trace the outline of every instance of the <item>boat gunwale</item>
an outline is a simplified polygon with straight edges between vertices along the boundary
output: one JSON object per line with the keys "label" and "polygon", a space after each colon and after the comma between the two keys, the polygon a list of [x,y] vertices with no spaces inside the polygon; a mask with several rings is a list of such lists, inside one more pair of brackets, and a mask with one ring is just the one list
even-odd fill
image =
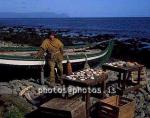
{"label": "boat gunwale", "polygon": [[[17,58],[15,57],[17,56],[12,56],[6,55],[4,56],[0,55],[0,60],[10,61],[8,60],[13,61],[18,61],[22,62],[20,61],[28,62],[32,61],[33,62],[37,62],[42,63],[37,65],[41,65],[45,64],[45,59],[41,59],[33,58],[33,57],[29,59],[24,59],[26,58],[22,59],[24,58],[20,59],[22,58]],[[114,44],[112,43],[114,42],[110,41],[109,44],[105,49],[105,50],[100,51],[102,52],[91,54],[87,54],[87,60],[92,60],[100,58],[102,58],[110,52],[109,50],[111,49],[109,48],[113,46],[110,46]],[[80,55],[70,55],[70,61],[71,63],[82,62],[86,61],[86,57],[84,53],[80,56],[80,59],[79,56]],[[67,62],[66,57],[63,61],[63,63],[66,63]],[[79,58],[72,58],[73,56],[76,57],[77,57]],[[14,57],[16,58],[7,58],[9,57]],[[4,63],[0,63],[1,64],[6,64]],[[28,56],[28,58],[30,57],[32,56]],[[36,64],[32,64],[30,65],[34,65]],[[33,51],[32,49],[31,51]],[[23,57],[22,55],[21,57]],[[25,65],[27,65],[26,63]]]}
{"label": "boat gunwale", "polygon": [[[0,59],[14,60],[18,60],[33,61],[42,61],[46,59],[41,58],[43,59],[37,58],[35,58],[31,56],[21,56],[7,55],[0,55]],[[83,54],[72,55],[68,55],[70,60],[76,59],[80,59],[85,58],[85,54],[87,53],[83,53]],[[91,57],[100,55],[105,52],[103,51],[99,52],[98,54],[98,52],[91,54],[87,54],[87,57]],[[65,54],[64,59],[67,59],[66,55]]]}

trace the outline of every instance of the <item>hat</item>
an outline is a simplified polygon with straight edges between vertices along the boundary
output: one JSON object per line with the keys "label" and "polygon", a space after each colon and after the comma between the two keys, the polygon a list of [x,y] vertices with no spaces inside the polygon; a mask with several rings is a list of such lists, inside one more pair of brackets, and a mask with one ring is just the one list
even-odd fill
{"label": "hat", "polygon": [[48,36],[53,35],[51,36],[55,36],[55,32],[51,31],[53,32],[50,32],[49,31]]}

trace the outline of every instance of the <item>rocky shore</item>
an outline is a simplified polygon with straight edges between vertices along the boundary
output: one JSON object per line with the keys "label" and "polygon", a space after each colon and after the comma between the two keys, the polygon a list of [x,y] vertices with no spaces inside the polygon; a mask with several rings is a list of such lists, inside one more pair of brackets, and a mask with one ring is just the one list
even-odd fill
{"label": "rocky shore", "polygon": [[27,44],[23,44],[13,43],[10,41],[5,42],[7,41],[0,41],[0,47],[29,47]]}
{"label": "rocky shore", "polygon": [[[102,41],[109,40],[113,38],[115,38],[115,45],[112,56],[114,58],[131,61],[137,61],[142,64],[147,65],[145,66],[150,67],[150,48],[148,47],[150,44],[150,39],[135,38],[120,38],[116,36],[118,35],[106,34],[81,34],[80,32],[72,33],[68,30],[56,30],[57,33],[59,38],[63,41],[66,46],[75,45],[73,46],[80,45],[88,45],[92,43],[95,44]],[[7,117],[12,117],[17,114],[19,118],[21,118],[27,113],[31,112],[31,111],[36,109],[43,101],[46,101],[46,96],[38,93],[38,89],[44,85],[39,85],[39,81],[31,78],[29,79],[24,79],[20,80],[18,79],[5,81],[5,82],[0,81],[0,105],[0,117],[4,116]],[[0,30],[0,47],[22,47],[35,46],[39,46],[44,38],[46,38],[47,33],[52,29],[29,28],[27,27],[1,27]],[[132,99],[135,99],[136,103],[136,109],[135,118],[149,118],[150,116],[150,71],[148,68],[147,71],[147,76],[148,80],[147,84],[137,91],[131,92],[123,96],[128,97]],[[117,73],[109,73],[109,80],[117,78]],[[103,45],[95,45],[95,48],[103,48],[103,50],[106,46],[105,44]],[[114,86],[110,86],[115,89],[115,84]],[[45,84],[44,87],[49,87]],[[91,101],[95,102],[93,99]],[[41,101],[42,99],[42,102],[38,102]],[[108,96],[110,95],[109,93]]]}
{"label": "rocky shore", "polygon": [[[143,64],[149,67],[150,67],[150,43],[150,39],[149,38],[145,38],[133,37],[123,36],[121,37],[116,34],[107,34],[95,33],[91,33],[87,31],[82,32],[84,31],[73,32],[72,30],[68,29],[56,29],[52,31],[54,31],[57,33],[57,37],[61,39],[65,46],[75,46],[89,45],[94,44],[95,46],[95,48],[103,48],[103,50],[105,46],[103,45],[95,45],[99,43],[99,42],[112,39],[116,39],[115,41],[115,45],[112,56],[115,58],[117,58],[123,60],[133,60]],[[47,36],[48,32],[52,30],[51,29],[39,27],[35,28],[22,26],[23,27],[7,27],[3,26],[5,27],[0,27],[0,47],[7,46],[13,46],[15,43],[15,46],[40,46],[42,42]]]}
{"label": "rocky shore", "polygon": [[[0,115],[3,116],[11,115],[14,113],[23,117],[25,114],[30,112],[38,108],[38,106],[48,99],[52,98],[51,97],[43,94],[40,94],[38,90],[41,88],[45,87],[46,88],[49,86],[45,85],[40,85],[38,80],[36,80],[31,78],[27,80],[13,80],[6,82],[0,82],[0,103],[4,104],[1,106],[0,107]],[[150,116],[150,71],[148,68],[147,73],[148,80],[147,85],[142,85],[144,86],[136,91],[133,91],[123,95],[125,97],[127,97],[135,100],[136,104],[136,107],[135,118],[149,118]],[[113,79],[117,78],[117,73],[111,72],[109,72],[109,80],[111,81],[113,77]],[[115,95],[114,91],[110,92],[110,90],[108,94],[106,91],[107,96],[109,96],[114,94]],[[115,90],[115,84],[108,87],[108,88],[112,87],[112,90]],[[91,99],[93,104],[94,103],[96,99]],[[60,86],[54,86],[57,88],[62,87]],[[12,110],[15,109],[16,109],[16,111]],[[60,96],[63,94],[59,95]],[[17,98],[17,103],[16,101]]]}

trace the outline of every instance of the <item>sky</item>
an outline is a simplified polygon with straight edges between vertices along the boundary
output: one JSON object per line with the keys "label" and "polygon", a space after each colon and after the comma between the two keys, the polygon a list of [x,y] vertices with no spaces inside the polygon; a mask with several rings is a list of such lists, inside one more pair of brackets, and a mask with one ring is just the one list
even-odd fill
{"label": "sky", "polygon": [[150,0],[0,0],[0,12],[52,12],[60,14],[60,13],[64,13],[71,17],[150,17]]}

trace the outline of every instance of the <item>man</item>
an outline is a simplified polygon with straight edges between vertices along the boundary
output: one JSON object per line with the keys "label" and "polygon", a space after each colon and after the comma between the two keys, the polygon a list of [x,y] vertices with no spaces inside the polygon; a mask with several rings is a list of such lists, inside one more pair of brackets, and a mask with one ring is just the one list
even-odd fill
{"label": "man", "polygon": [[62,63],[63,59],[63,45],[61,41],[59,39],[55,38],[55,36],[54,32],[50,32],[48,35],[48,38],[43,41],[40,47],[40,49],[36,55],[35,53],[35,57],[39,58],[43,56],[45,52],[47,52],[47,56],[46,56],[48,61],[49,67],[50,65],[50,70],[49,83],[50,85],[54,85],[55,83],[55,66],[57,66],[59,74],[58,76],[60,80],[63,74],[63,67]]}

